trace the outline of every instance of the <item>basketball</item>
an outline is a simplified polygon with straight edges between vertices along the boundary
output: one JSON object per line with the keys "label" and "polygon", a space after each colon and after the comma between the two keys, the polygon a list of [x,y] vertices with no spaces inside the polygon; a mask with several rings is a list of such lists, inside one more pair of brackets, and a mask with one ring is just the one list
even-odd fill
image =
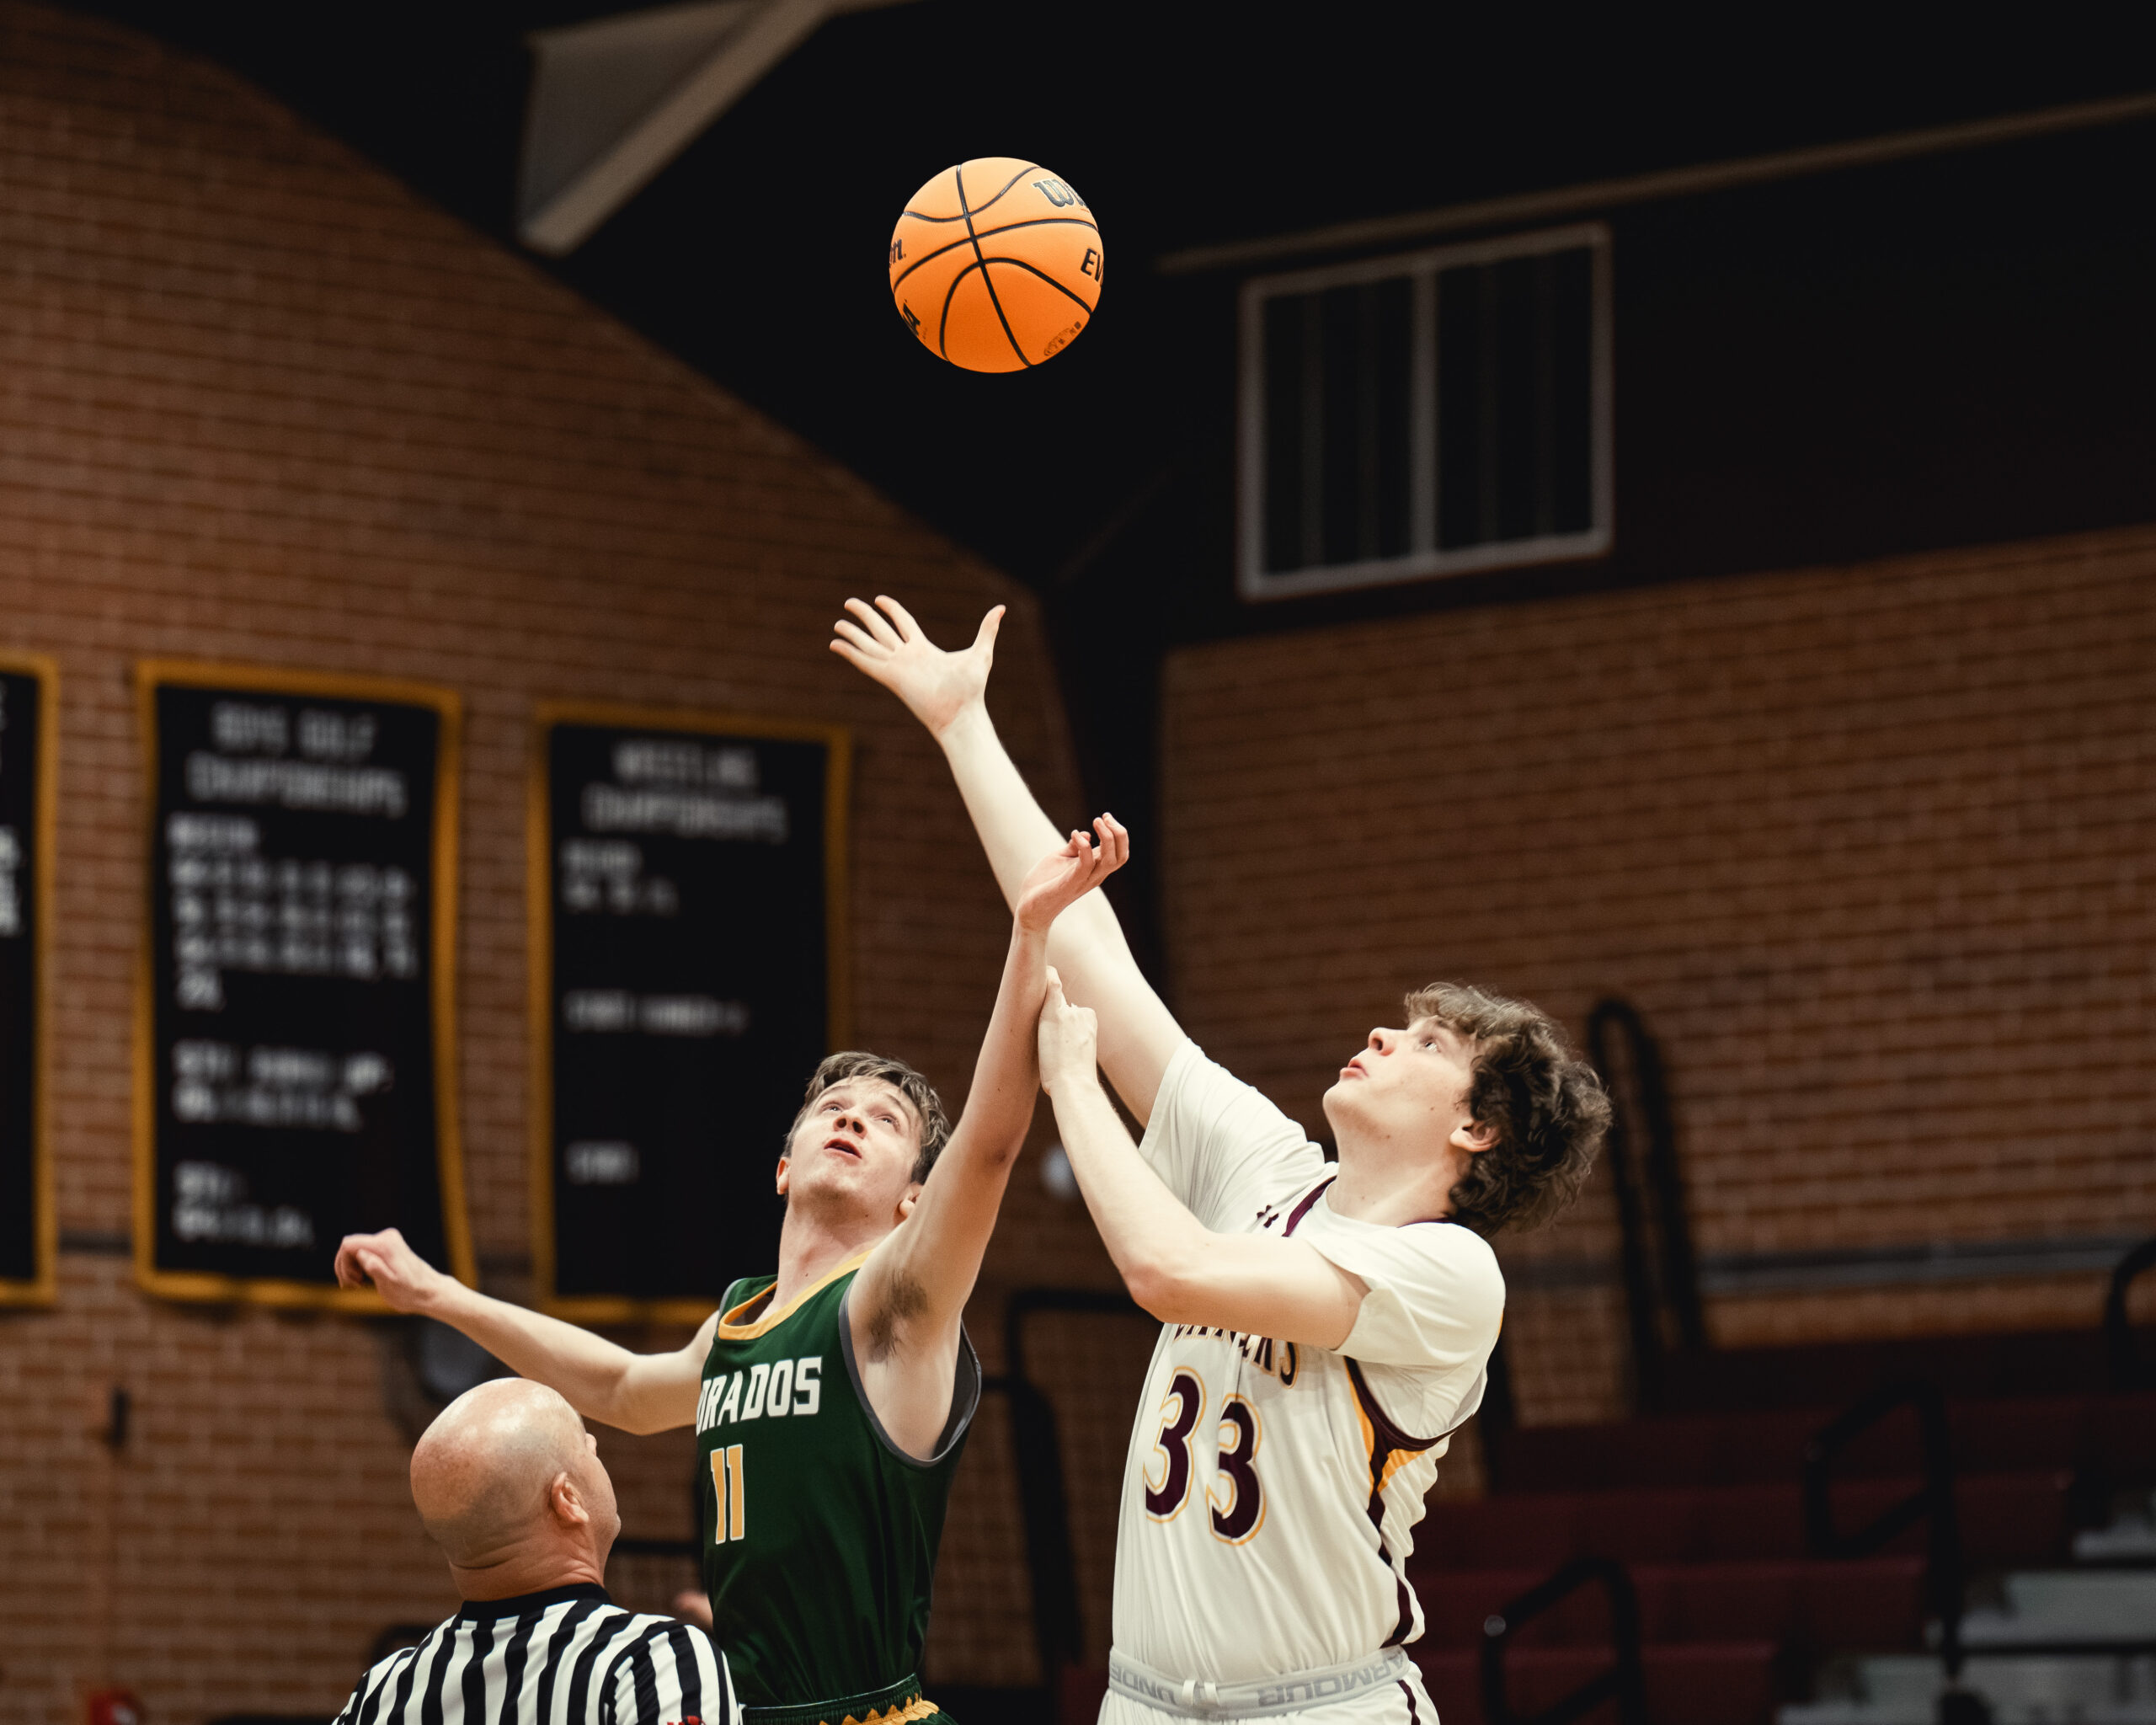
{"label": "basketball", "polygon": [[1091,211],[1070,185],[1037,164],[1014,158],[972,159],[935,175],[909,200],[894,227],[889,249],[890,282],[898,311],[918,339],[939,356],[969,371],[1001,372],[1038,366],[1064,350],[1087,326],[1099,296],[1102,265],[1102,238]]}

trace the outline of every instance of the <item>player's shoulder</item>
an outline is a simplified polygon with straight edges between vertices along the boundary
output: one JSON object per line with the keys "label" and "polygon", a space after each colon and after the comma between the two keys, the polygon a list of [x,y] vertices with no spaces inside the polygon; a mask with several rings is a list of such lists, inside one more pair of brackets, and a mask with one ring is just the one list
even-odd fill
{"label": "player's shoulder", "polygon": [[1391,1226],[1343,1217],[1321,1203],[1298,1237],[1305,1238],[1330,1258],[1374,1283],[1441,1295],[1454,1309],[1502,1311],[1506,1291],[1501,1265],[1489,1242],[1467,1226],[1439,1219]]}
{"label": "player's shoulder", "polygon": [[1502,1276],[1501,1263],[1489,1240],[1472,1228],[1444,1218],[1406,1224],[1395,1231],[1414,1245],[1457,1266],[1462,1273],[1488,1277],[1502,1286]]}
{"label": "player's shoulder", "polygon": [[1489,1241],[1473,1229],[1444,1218],[1407,1224],[1391,1231],[1406,1247],[1442,1266],[1449,1279],[1486,1296],[1501,1307],[1506,1294],[1502,1264]]}
{"label": "player's shoulder", "polygon": [[1209,1056],[1198,1044],[1186,1036],[1169,1060],[1155,1096],[1153,1119],[1172,1130],[1207,1130],[1224,1124],[1267,1138],[1291,1138],[1298,1146],[1308,1143],[1307,1135],[1260,1090]]}

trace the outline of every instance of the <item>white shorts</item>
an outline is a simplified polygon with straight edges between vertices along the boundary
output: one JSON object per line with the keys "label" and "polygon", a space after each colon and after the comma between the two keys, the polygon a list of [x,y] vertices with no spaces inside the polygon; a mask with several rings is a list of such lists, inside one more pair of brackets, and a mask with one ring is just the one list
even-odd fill
{"label": "white shorts", "polygon": [[[1257,1725],[1438,1725],[1438,1714],[1419,1674],[1411,1665],[1400,1680],[1315,1707],[1266,1716]],[[1194,1725],[1189,1717],[1166,1711],[1112,1688],[1104,1698],[1097,1725]],[[1222,1714],[1220,1725],[1233,1725],[1234,1715]]]}

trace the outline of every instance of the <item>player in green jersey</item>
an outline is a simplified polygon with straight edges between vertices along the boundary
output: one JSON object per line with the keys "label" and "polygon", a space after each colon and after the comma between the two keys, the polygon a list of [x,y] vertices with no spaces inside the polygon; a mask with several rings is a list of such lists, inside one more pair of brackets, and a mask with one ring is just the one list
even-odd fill
{"label": "player in green jersey", "polygon": [[336,1267],[346,1286],[371,1281],[394,1310],[428,1315],[462,1330],[522,1375],[553,1386],[586,1417],[638,1434],[695,1423],[699,1436],[705,1565],[715,1637],[728,1659],[748,1725],[892,1725],[937,1718],[917,1680],[934,1561],[950,1484],[979,1388],[979,1370],[960,1323],[1008,1178],[1031,1120],[1037,1090],[1035,1027],[1047,990],[1047,934],[1056,916],[1123,863],[1128,839],[1104,820],[1041,861],[1021,887],[1001,985],[961,1121],[948,1131],[933,1089],[905,1063],[863,1054],[834,1055],[819,1067],[777,1162],[776,1188],[787,1201],[776,1274],[739,1283],[685,1348],[639,1356],[580,1328],[476,1293],[423,1262],[393,1230],[345,1239]]}

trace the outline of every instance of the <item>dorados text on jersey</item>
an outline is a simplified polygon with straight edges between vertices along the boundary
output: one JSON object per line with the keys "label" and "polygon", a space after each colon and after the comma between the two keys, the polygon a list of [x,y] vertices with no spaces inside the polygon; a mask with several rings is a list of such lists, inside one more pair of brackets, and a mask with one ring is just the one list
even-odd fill
{"label": "dorados text on jersey", "polygon": [[719,1374],[703,1381],[698,1403],[695,1429],[700,1434],[731,1422],[814,1415],[820,1410],[821,1355],[751,1365],[744,1371]]}

